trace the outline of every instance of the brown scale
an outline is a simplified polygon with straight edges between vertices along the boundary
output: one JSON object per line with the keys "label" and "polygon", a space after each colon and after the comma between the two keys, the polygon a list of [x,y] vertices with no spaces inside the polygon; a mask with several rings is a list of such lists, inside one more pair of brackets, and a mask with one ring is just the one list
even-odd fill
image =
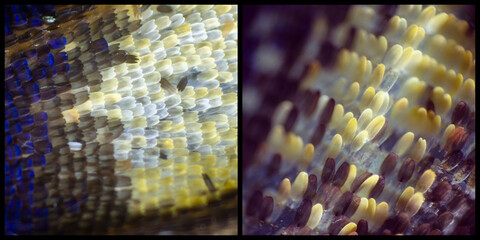
{"label": "brown scale", "polygon": [[412,233],[412,235],[428,235],[430,231],[431,228],[429,223],[423,223],[425,224],[418,225]]}
{"label": "brown scale", "polygon": [[335,163],[334,159],[329,157],[329,158],[326,159],[324,167],[322,171],[321,180],[323,182],[327,182],[331,180],[334,175],[335,171]]}
{"label": "brown scale", "polygon": [[297,106],[294,105],[292,109],[291,109],[287,118],[284,123],[285,131],[285,132],[289,132],[292,131],[293,127],[294,126],[299,114],[299,110],[298,110]]}
{"label": "brown scale", "polygon": [[368,233],[368,221],[364,219],[362,219],[357,223],[357,227],[356,231],[358,234],[359,235],[367,235]]}
{"label": "brown scale", "polygon": [[310,174],[308,178],[308,183],[307,188],[304,195],[304,198],[311,200],[315,197],[317,189],[317,178],[315,174]]}
{"label": "brown scale", "polygon": [[178,92],[179,90],[180,92],[184,90],[187,85],[188,81],[188,79],[186,76],[182,78],[177,85]]}
{"label": "brown scale", "polygon": [[331,192],[332,186],[331,188],[330,183],[326,182],[321,184],[318,189],[316,195],[314,202],[317,202],[323,205],[325,204],[325,200],[326,201],[328,196]]}
{"label": "brown scale", "polygon": [[260,208],[263,201],[263,194],[261,191],[257,190],[250,196],[250,197],[246,205],[246,212],[247,216],[253,216],[257,215],[259,208]]}
{"label": "brown scale", "polygon": [[267,177],[269,178],[278,174],[281,164],[282,158],[280,154],[279,153],[275,153],[272,157],[270,162],[267,168]]}
{"label": "brown scale", "polygon": [[321,123],[328,124],[332,116],[335,105],[335,100],[332,98],[330,98],[326,104],[320,117],[319,122]]}
{"label": "brown scale", "polygon": [[374,188],[373,187],[370,193],[369,198],[375,198],[375,199],[379,197],[383,191],[383,190],[385,186],[385,177],[383,176],[379,176],[377,183]]}
{"label": "brown scale", "polygon": [[448,205],[448,210],[452,212],[453,212],[460,208],[460,207],[465,205],[467,201],[466,197],[460,192],[456,191],[455,191],[454,195]]}
{"label": "brown scale", "polygon": [[380,175],[388,176],[395,168],[397,163],[398,155],[393,152],[390,152],[385,158],[381,166],[380,167]]}
{"label": "brown scale", "polygon": [[450,192],[452,189],[452,188],[451,184],[447,181],[441,181],[435,186],[430,194],[432,202],[439,202],[443,200]]}
{"label": "brown scale", "polygon": [[311,235],[312,233],[312,229],[310,227],[306,226],[302,227],[301,229],[299,229],[295,235]]}
{"label": "brown scale", "polygon": [[328,233],[331,235],[337,235],[343,227],[349,223],[350,221],[348,217],[343,215],[336,217],[334,217],[330,224],[328,228]]}
{"label": "brown scale", "polygon": [[318,90],[316,90],[310,95],[309,99],[309,103],[310,104],[306,105],[305,112],[307,116],[311,116],[313,114],[317,107],[319,99],[321,95],[321,92]]}
{"label": "brown scale", "polygon": [[343,162],[338,168],[333,178],[333,185],[340,187],[344,184],[348,177],[349,172],[350,168],[350,164],[347,162]]}
{"label": "brown scale", "polygon": [[[163,78],[162,77],[160,83],[162,88],[166,90],[172,94],[175,94],[176,93],[176,89],[173,86],[167,79]],[[128,55],[127,57],[127,63],[128,61]]]}
{"label": "brown scale", "polygon": [[326,125],[323,123],[319,123],[316,129],[311,138],[310,142],[311,142],[313,146],[317,146],[322,140],[324,136],[326,129]]}
{"label": "brown scale", "polygon": [[294,225],[290,225],[280,234],[283,235],[294,235],[295,227]]}
{"label": "brown scale", "polygon": [[468,120],[467,118],[469,115],[470,110],[469,109],[468,105],[463,101],[460,101],[455,107],[452,113],[451,122],[453,124],[457,126],[465,124]]}
{"label": "brown scale", "polygon": [[350,217],[354,214],[358,207],[360,203],[360,197],[356,196],[358,195],[353,195],[351,200],[345,212],[345,215],[349,217]]}
{"label": "brown scale", "polygon": [[447,211],[438,216],[432,224],[432,228],[435,228],[441,230],[445,229],[452,221],[454,216],[453,215],[451,212]]}
{"label": "brown scale", "polygon": [[423,174],[426,170],[431,169],[432,164],[433,165],[435,158],[433,156],[427,155],[418,163],[417,168],[417,173],[419,174]]}
{"label": "brown scale", "polygon": [[350,187],[350,189],[354,194],[356,191],[366,179],[373,175],[371,172],[364,172],[355,178]]}
{"label": "brown scale", "polygon": [[327,196],[327,198],[324,205],[324,207],[327,211],[329,209],[337,203],[339,199],[342,195],[342,193],[339,187],[335,186],[334,185],[331,189],[330,193]]}
{"label": "brown scale", "polygon": [[415,169],[415,161],[411,158],[406,158],[403,163],[399,170],[398,175],[398,181],[404,183],[402,182],[407,182],[412,176]]}
{"label": "brown scale", "polygon": [[349,191],[345,191],[338,201],[335,205],[333,209],[333,213],[336,217],[337,216],[345,214],[346,211],[352,200],[353,196],[353,194]]}
{"label": "brown scale", "polygon": [[261,209],[259,215],[259,219],[263,221],[264,221],[272,214],[274,205],[274,201],[272,197],[270,196],[265,196],[262,203]]}

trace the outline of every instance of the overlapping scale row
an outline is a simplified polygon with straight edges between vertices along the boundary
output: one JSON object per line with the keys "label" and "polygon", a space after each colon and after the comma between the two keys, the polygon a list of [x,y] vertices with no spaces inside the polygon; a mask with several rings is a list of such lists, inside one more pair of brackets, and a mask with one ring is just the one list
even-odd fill
{"label": "overlapping scale row", "polygon": [[[244,184],[243,207],[243,233],[259,235],[452,235],[474,235],[475,185],[475,102],[475,59],[473,16],[468,6],[432,6],[410,5],[392,6],[246,6],[244,11],[250,14],[244,18],[246,49],[245,84],[243,88],[245,116],[243,178]],[[461,12],[466,14],[455,15],[450,12]]]}
{"label": "overlapping scale row", "polygon": [[[6,230],[8,234],[55,233],[65,234],[120,233],[142,229],[138,219],[156,217],[165,227],[152,226],[149,231],[178,233],[187,229],[185,224],[172,224],[176,218],[196,220],[202,214],[217,216],[214,210],[196,214],[202,209],[215,209],[223,216],[236,216],[236,208],[230,203],[236,195],[237,185],[237,6],[225,5],[161,5],[95,6],[55,6],[44,24],[25,29],[20,25],[16,11],[42,8],[33,6],[7,7],[6,12],[15,12],[12,18],[17,20],[6,38],[29,31],[29,45],[22,45],[20,38],[6,46],[5,93],[6,118],[5,122],[6,136]],[[42,33],[40,37],[32,36],[35,31]],[[222,224],[228,224],[232,218],[226,218]],[[213,202],[224,203],[214,208]],[[218,231],[212,227],[207,231]]]}

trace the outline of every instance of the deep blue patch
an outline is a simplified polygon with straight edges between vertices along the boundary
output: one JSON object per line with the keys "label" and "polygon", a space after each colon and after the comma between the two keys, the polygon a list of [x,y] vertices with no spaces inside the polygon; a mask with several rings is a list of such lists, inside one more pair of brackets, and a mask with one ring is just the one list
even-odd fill
{"label": "deep blue patch", "polygon": [[5,35],[9,35],[13,33],[9,25],[9,24],[6,23],[5,26]]}
{"label": "deep blue patch", "polygon": [[32,27],[38,27],[43,25],[43,23],[42,19],[30,19],[30,23],[29,26]]}
{"label": "deep blue patch", "polygon": [[[5,134],[5,141],[7,145],[11,144],[12,143],[12,139],[13,139],[11,135],[7,134],[6,136]],[[6,162],[5,164],[7,164]]]}

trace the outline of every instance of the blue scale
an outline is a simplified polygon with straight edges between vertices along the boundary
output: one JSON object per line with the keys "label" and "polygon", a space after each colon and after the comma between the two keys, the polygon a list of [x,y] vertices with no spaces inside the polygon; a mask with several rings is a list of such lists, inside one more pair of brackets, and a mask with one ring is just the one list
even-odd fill
{"label": "blue scale", "polygon": [[5,137],[5,141],[7,145],[11,144],[12,143],[12,139],[13,139],[11,135],[6,135]]}
{"label": "blue scale", "polygon": [[22,167],[25,169],[31,169],[33,166],[33,158],[30,157],[30,158],[25,159],[23,163],[24,166]]}
{"label": "blue scale", "polygon": [[108,45],[107,41],[103,38],[96,40],[91,43],[91,48],[94,53],[99,53],[108,49]]}
{"label": "blue scale", "polygon": [[30,98],[31,104],[33,104],[38,102],[42,99],[41,98],[40,94],[33,94],[35,95],[31,95]]}
{"label": "blue scale", "polygon": [[5,23],[5,35],[9,35],[13,33],[13,32],[10,27],[9,24]]}
{"label": "blue scale", "polygon": [[36,152],[42,154],[47,154],[52,152],[52,144],[50,142],[46,142],[45,146],[40,145],[40,142],[35,142],[34,144]]}
{"label": "blue scale", "polygon": [[24,154],[33,154],[34,152],[34,147],[33,142],[28,142],[23,145],[22,145],[21,149]]}
{"label": "blue scale", "polygon": [[14,72],[13,67],[10,66],[10,67],[5,68],[5,80],[9,79],[13,77],[14,77],[15,73]]}
{"label": "blue scale", "polygon": [[57,38],[49,40],[48,43],[49,46],[54,49],[58,49],[64,47],[67,42],[66,38],[64,37],[60,37],[62,38]]}
{"label": "blue scale", "polygon": [[53,77],[57,76],[57,71],[56,66],[50,66],[46,68],[46,73],[49,78],[53,78]]}
{"label": "blue scale", "polygon": [[[16,137],[18,142],[22,145],[31,139],[31,137],[30,133],[24,133],[20,134]],[[23,153],[23,150],[22,151]]]}
{"label": "blue scale", "polygon": [[49,54],[42,56],[40,59],[41,64],[45,66],[49,66],[53,65],[54,61],[54,59],[53,54],[49,53]]}
{"label": "blue scale", "polygon": [[21,87],[21,83],[19,78],[17,77],[16,77],[5,81],[6,86],[8,90],[12,91],[20,88]]}
{"label": "blue scale", "polygon": [[68,61],[68,56],[66,52],[59,52],[61,53],[57,53],[54,58],[55,58],[55,64],[63,63],[64,62]]}
{"label": "blue scale", "polygon": [[45,166],[46,164],[46,159],[44,155],[35,154],[31,157],[32,159],[34,167],[35,166]]}
{"label": "blue scale", "polygon": [[8,107],[12,107],[14,103],[13,102],[13,97],[11,93],[9,92],[8,91],[5,95],[5,105],[6,109]]}
{"label": "blue scale", "polygon": [[10,64],[10,65],[13,69],[13,71],[18,72],[24,70],[28,68],[28,63],[27,58],[24,57],[17,60]]}
{"label": "blue scale", "polygon": [[22,128],[20,123],[14,123],[16,124],[11,124],[8,129],[8,132],[13,136],[15,136],[21,133],[22,132]]}
{"label": "blue scale", "polygon": [[23,86],[25,91],[25,93],[27,93],[29,95],[39,94],[39,85],[36,83],[32,84],[30,84]]}
{"label": "blue scale", "polygon": [[35,124],[42,124],[47,122],[48,118],[48,116],[46,112],[37,112],[39,113],[35,113],[33,116]]}
{"label": "blue scale", "polygon": [[16,27],[21,27],[27,24],[28,21],[26,17],[26,14],[22,13],[18,14],[14,14],[13,19],[13,26]]}
{"label": "blue scale", "polygon": [[35,80],[39,80],[45,78],[46,78],[47,74],[47,69],[43,67],[39,68],[38,68],[32,71],[32,75]]}
{"label": "blue scale", "polygon": [[[12,107],[5,109],[5,118],[8,119],[17,119],[18,117],[18,111],[16,107]],[[5,128],[6,129],[10,128],[8,127],[8,123],[6,120],[5,125],[6,123]]]}
{"label": "blue scale", "polygon": [[42,125],[34,128],[32,132],[31,130],[32,137],[37,138],[41,138],[48,137],[48,126],[46,125]]}
{"label": "blue scale", "polygon": [[67,63],[63,63],[65,64],[58,65],[58,69],[59,71],[64,73],[68,73],[70,69],[70,65]]}
{"label": "blue scale", "polygon": [[25,57],[29,58],[30,59],[36,58],[38,55],[37,50],[35,49],[31,49],[29,50],[24,52]]}
{"label": "blue scale", "polygon": [[28,114],[29,115],[26,115],[21,118],[20,117],[20,122],[24,128],[25,127],[32,126],[34,124],[34,120],[32,115]]}
{"label": "blue scale", "polygon": [[18,73],[17,72],[17,77],[23,82],[27,82],[31,80],[32,80],[33,77],[32,72],[30,69],[27,69],[22,71]]}

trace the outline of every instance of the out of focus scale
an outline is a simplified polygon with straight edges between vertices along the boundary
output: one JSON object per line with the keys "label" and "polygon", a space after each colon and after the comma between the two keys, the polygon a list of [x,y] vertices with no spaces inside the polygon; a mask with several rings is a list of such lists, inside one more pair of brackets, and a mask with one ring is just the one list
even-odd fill
{"label": "out of focus scale", "polygon": [[350,6],[244,6],[243,29],[244,58],[243,87],[243,192],[243,233],[262,235],[475,235],[475,6],[372,5]]}

